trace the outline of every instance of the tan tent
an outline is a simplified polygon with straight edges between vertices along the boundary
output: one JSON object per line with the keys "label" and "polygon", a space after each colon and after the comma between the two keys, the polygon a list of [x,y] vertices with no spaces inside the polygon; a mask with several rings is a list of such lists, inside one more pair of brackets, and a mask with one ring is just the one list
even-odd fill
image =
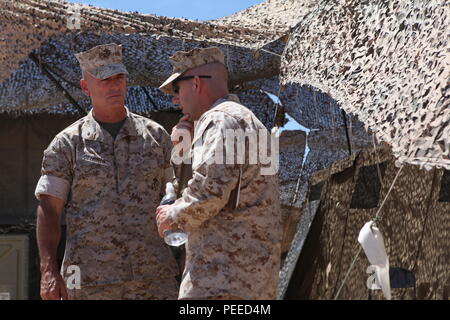
{"label": "tan tent", "polygon": [[[411,299],[415,298],[420,299],[450,299],[450,276],[449,272],[450,250],[449,232],[450,220],[450,171],[435,168],[429,171],[420,170],[418,166],[406,165],[400,170],[395,164],[395,159],[388,147],[384,147],[361,152],[349,158],[334,163],[328,168],[317,172],[312,175],[309,182],[308,194],[303,204],[302,225],[306,226],[307,232],[298,232],[286,261],[284,272],[288,274],[289,282],[280,288],[286,299],[368,299],[368,290],[366,285],[369,275],[366,271],[370,264],[363,251],[359,253],[358,234],[363,225],[375,217],[378,211],[381,219],[377,224],[383,235],[391,269],[395,270],[399,268],[412,272],[415,279],[415,288],[392,288],[393,299]],[[374,298],[379,299],[383,298],[380,289],[372,292]],[[355,266],[351,268],[352,261],[356,258]],[[391,284],[399,280],[391,278]],[[393,183],[398,173],[397,181]],[[392,185],[392,191],[387,195]]]}

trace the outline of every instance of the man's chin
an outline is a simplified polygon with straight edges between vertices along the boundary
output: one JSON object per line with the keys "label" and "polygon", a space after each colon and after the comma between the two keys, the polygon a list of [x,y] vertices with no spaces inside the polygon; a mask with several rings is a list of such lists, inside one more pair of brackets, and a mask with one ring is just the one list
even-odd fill
{"label": "man's chin", "polygon": [[117,98],[112,98],[108,99],[109,101],[109,105],[111,105],[113,107],[120,107],[124,106],[124,102],[125,102],[123,98],[119,98],[119,97]]}

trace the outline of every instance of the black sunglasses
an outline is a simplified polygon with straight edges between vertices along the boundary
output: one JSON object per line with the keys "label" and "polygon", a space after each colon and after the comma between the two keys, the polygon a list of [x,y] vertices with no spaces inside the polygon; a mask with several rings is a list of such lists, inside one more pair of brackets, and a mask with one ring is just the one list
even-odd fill
{"label": "black sunglasses", "polygon": [[172,83],[173,90],[176,95],[179,91],[179,87],[177,85],[178,82],[185,80],[187,80],[195,78],[197,76],[200,78],[212,78],[212,76],[206,75],[189,75],[191,76],[187,76],[176,78]]}

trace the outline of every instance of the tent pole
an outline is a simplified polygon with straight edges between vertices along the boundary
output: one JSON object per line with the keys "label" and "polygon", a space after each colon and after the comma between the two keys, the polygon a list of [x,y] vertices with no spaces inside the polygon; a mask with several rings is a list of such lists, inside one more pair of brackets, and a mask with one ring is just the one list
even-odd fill
{"label": "tent pole", "polygon": [[151,96],[145,87],[141,86],[141,88],[143,91],[145,95],[149,101],[153,106],[156,111],[159,110],[157,106],[154,102],[152,98],[151,97]]}
{"label": "tent pole", "polygon": [[346,112],[343,110],[345,109],[341,109],[345,130],[347,141],[347,143],[350,157],[352,154],[352,152],[350,138],[347,125],[347,121]]}
{"label": "tent pole", "polygon": [[46,64],[39,60],[35,53],[31,52],[28,57],[40,68],[43,73],[64,95],[73,105],[74,107],[84,114],[87,114],[87,111],[79,105],[76,101],[70,94],[57,80],[51,73],[49,70],[48,66],[46,66]]}

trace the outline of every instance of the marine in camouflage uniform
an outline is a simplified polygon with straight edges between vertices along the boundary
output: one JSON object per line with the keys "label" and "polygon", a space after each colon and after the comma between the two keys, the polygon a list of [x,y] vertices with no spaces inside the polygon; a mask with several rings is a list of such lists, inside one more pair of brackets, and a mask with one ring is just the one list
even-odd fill
{"label": "marine in camouflage uniform", "polygon": [[[66,282],[69,275],[67,268],[71,265],[79,266],[81,275],[81,290],[67,290],[70,299],[176,299],[178,290],[175,278],[177,271],[176,263],[169,249],[158,236],[154,213],[164,193],[165,182],[173,176],[170,160],[172,146],[169,135],[161,126],[151,120],[132,113],[126,108],[126,118],[115,139],[104,129],[98,123],[91,112],[58,134],[44,152],[41,177],[36,188],[36,195],[38,200],[42,194],[51,195],[65,201],[65,208],[67,228],[65,255],[61,272]],[[111,61],[107,61],[106,76],[112,72],[124,72],[119,68],[111,67]],[[99,46],[91,50],[88,57],[83,57],[89,61],[96,58],[91,52],[98,52]],[[117,49],[117,45],[107,45],[111,52]],[[105,61],[105,55],[100,55],[99,61]]]}
{"label": "marine in camouflage uniform", "polygon": [[[245,163],[223,164],[211,161],[220,149],[224,147],[223,156],[235,150],[237,141],[230,145],[223,143],[227,130],[240,129],[249,132],[258,132],[262,130],[269,136],[267,130],[252,112],[239,103],[237,96],[227,95],[217,100],[206,113],[201,116],[195,126],[193,141],[193,160],[192,167],[193,175],[182,195],[173,205],[169,206],[166,213],[173,229],[180,229],[189,233],[186,249],[186,263],[178,299],[275,299],[280,266],[281,238],[280,210],[277,175],[261,175],[261,162],[250,163],[248,141],[246,147]],[[178,52],[172,62],[177,75],[182,75],[184,68],[194,68],[205,63],[223,62],[223,55],[216,47],[185,52]],[[173,94],[170,83],[177,78],[172,76],[160,87],[163,91]],[[179,68],[177,61],[181,61]]]}

